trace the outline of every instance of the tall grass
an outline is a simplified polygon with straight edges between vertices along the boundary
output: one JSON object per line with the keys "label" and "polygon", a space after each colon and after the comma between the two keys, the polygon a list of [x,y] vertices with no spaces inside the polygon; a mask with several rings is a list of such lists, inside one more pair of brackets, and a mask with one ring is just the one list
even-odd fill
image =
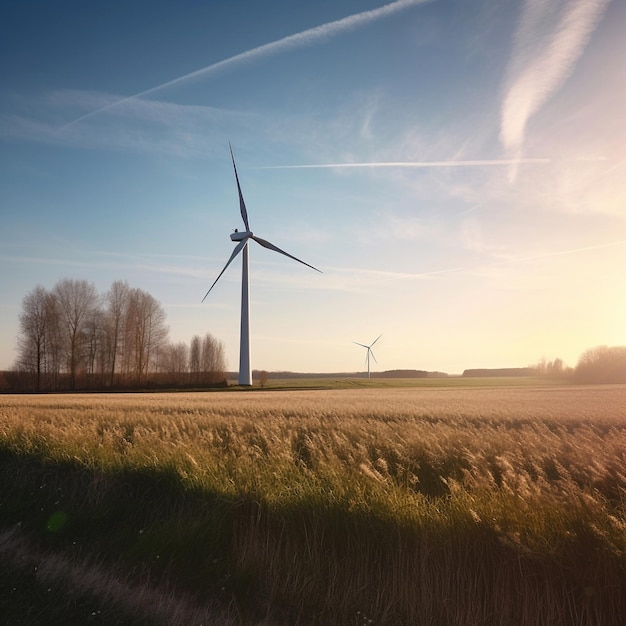
{"label": "tall grass", "polygon": [[[95,562],[128,586],[173,599],[160,611],[123,604],[125,610],[144,611],[154,623],[175,623],[183,599],[189,615],[235,623],[438,624],[619,624],[626,611],[626,387],[550,387],[532,388],[375,389],[204,394],[32,396],[0,396],[0,519],[3,526],[33,544],[48,559],[64,559],[76,569]],[[95,583],[90,593],[103,595]]]}

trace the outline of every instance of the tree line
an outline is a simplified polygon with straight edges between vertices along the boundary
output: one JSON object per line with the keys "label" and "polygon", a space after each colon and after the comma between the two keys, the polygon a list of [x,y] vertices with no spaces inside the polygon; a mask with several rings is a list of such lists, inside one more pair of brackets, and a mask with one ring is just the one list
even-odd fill
{"label": "tree line", "polygon": [[17,342],[18,355],[12,370],[4,374],[9,391],[48,391],[92,389],[138,388],[155,386],[214,385],[225,381],[225,359],[223,345],[208,333],[203,337],[195,335],[189,344],[170,342],[165,312],[158,301],[148,293],[138,288],[131,288],[126,281],[115,281],[104,295],[99,294],[93,284],[85,280],[61,279],[50,291],[38,285],[23,298]]}
{"label": "tree line", "polygon": [[608,346],[604,345],[586,350],[580,357],[577,364],[574,368],[566,366],[560,357],[548,362],[542,358],[536,365],[523,368],[468,369],[463,372],[463,377],[496,376],[542,376],[569,379],[577,383],[626,383],[626,346]]}
{"label": "tree line", "polygon": [[575,378],[578,382],[591,383],[626,383],[626,346],[608,346],[604,345],[587,350],[580,358],[574,373]]}
{"label": "tree line", "polygon": [[577,383],[626,383],[626,346],[612,346],[602,345],[587,350],[580,356],[575,368],[565,366],[562,360],[558,358],[547,362],[543,358],[536,366],[537,374],[556,377],[569,378]]}

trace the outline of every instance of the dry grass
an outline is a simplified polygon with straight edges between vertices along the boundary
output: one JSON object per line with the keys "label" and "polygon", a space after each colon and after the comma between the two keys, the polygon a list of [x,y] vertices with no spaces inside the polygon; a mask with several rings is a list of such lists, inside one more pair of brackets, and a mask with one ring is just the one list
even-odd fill
{"label": "dry grass", "polygon": [[[91,539],[101,553],[110,546],[113,560],[138,559],[164,580],[197,594],[199,579],[216,595],[253,605],[243,622],[282,617],[286,622],[461,624],[617,624],[626,607],[626,491],[626,388],[622,386],[491,388],[386,389],[138,395],[0,396],[0,443],[18,479],[23,472],[23,489],[34,489],[33,468],[21,461],[37,459],[36,486],[47,493],[40,518],[48,523],[56,510],[69,519],[62,532],[52,532],[61,547],[87,529],[93,512],[106,517],[119,503],[133,528],[122,539],[95,522]],[[4,524],[30,519],[30,533],[37,530],[36,514],[14,504],[0,516]],[[167,568],[153,563],[158,553],[169,554]],[[213,532],[219,541],[202,543],[202,537]],[[132,497],[128,503],[119,493],[125,486]]]}

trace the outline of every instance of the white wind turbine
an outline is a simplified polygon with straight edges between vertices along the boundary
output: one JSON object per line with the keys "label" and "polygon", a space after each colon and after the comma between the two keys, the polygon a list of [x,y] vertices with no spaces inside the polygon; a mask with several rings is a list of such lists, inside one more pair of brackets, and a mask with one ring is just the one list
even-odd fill
{"label": "white wind turbine", "polygon": [[372,346],[379,340],[382,335],[381,333],[369,346],[356,342],[352,342],[358,345],[367,349],[366,358],[368,377],[370,379],[370,354],[376,363],[378,363],[372,350]]}
{"label": "white wind turbine", "polygon": [[321,273],[318,269],[282,250],[273,244],[259,237],[255,236],[250,229],[247,212],[240,185],[232,149],[229,144],[237,185],[239,198],[241,215],[245,226],[245,231],[240,232],[236,229],[230,236],[231,240],[238,243],[226,264],[201,301],[204,301],[227,268],[239,253],[242,252],[242,280],[241,305],[240,350],[239,376],[238,381],[240,385],[252,385],[252,377],[250,355],[250,315],[249,292],[249,267],[248,242],[252,239],[264,247],[279,253],[307,266]]}

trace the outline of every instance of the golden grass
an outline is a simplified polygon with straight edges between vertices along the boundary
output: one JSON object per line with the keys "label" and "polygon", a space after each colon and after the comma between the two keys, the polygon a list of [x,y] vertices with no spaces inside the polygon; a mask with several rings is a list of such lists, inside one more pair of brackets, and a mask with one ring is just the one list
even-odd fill
{"label": "golden grass", "polygon": [[[376,483],[406,487],[415,492],[417,466],[414,461],[428,459],[442,478],[452,478],[468,486],[489,488],[492,484],[521,493],[532,485],[554,486],[559,480],[574,478],[582,488],[618,477],[625,443],[626,387],[605,387],[576,387],[484,389],[376,389],[239,393],[101,394],[50,396],[4,396],[0,398],[0,437],[8,445],[11,441],[23,450],[42,449],[57,457],[80,459],[84,463],[158,465],[168,462],[180,463],[179,472],[190,480],[206,481],[217,467],[239,471],[248,466],[257,478],[261,469],[271,470],[267,480],[283,471],[291,475],[294,469],[357,473]],[[446,476],[446,463],[454,475]]]}
{"label": "golden grass", "polygon": [[298,619],[335,616],[337,623],[364,615],[378,623],[466,624],[499,623],[522,624],[614,623],[606,617],[626,607],[621,599],[626,557],[626,386],[548,386],[531,387],[406,388],[151,394],[90,394],[51,396],[0,396],[0,439],[3,449],[55,463],[75,463],[93,473],[85,498],[96,503],[108,473],[129,469],[173,475],[182,490],[216,493],[232,504],[232,554],[238,568],[252,576],[267,602],[291,607]]}

